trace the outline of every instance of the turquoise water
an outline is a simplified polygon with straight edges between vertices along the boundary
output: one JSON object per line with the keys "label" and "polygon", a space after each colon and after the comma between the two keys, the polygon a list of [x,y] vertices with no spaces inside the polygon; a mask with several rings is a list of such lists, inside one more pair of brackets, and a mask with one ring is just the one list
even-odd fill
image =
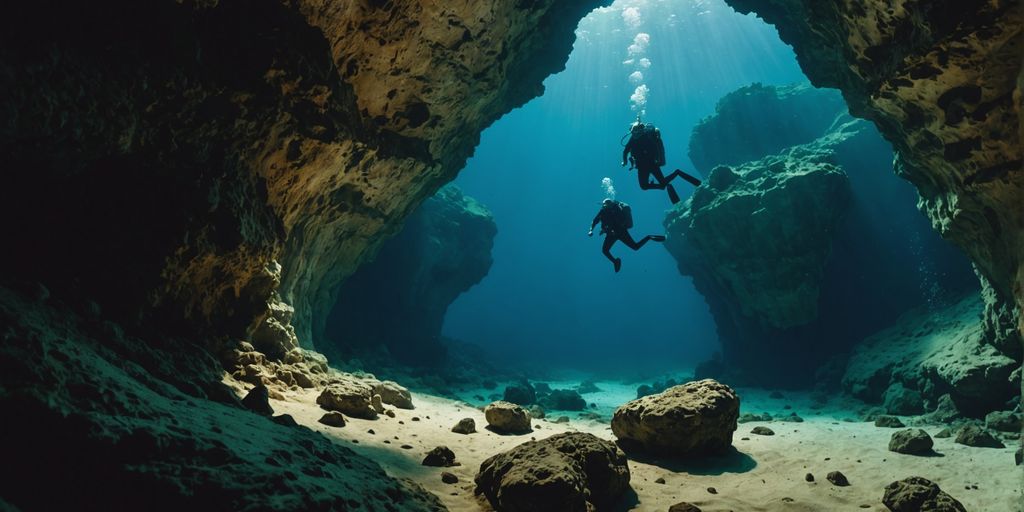
{"label": "turquoise water", "polygon": [[[618,275],[602,255],[600,238],[585,235],[605,193],[600,184],[604,176],[612,178],[619,199],[632,205],[636,237],[661,232],[664,212],[671,205],[664,191],[640,191],[635,174],[620,167],[621,139],[637,114],[631,99],[639,85],[647,86],[645,119],[662,129],[668,170],[680,168],[695,174],[686,152],[691,131],[700,119],[713,113],[716,101],[728,92],[755,82],[780,85],[806,81],[791,49],[780,41],[774,28],[755,17],[740,15],[721,1],[621,1],[592,13],[579,24],[576,44],[565,71],[547,78],[545,95],[503,117],[483,133],[481,143],[455,183],[492,210],[498,226],[492,269],[483,282],[461,296],[449,309],[444,328],[445,335],[479,344],[510,358],[532,358],[574,367],[620,369],[624,367],[669,370],[704,360],[718,348],[715,327],[703,298],[677,270],[674,259],[654,243],[635,253],[619,244],[611,251],[624,262]],[[679,181],[676,186],[684,201],[694,189]],[[643,81],[630,81],[630,74],[641,71]],[[650,67],[638,64],[645,57]]]}

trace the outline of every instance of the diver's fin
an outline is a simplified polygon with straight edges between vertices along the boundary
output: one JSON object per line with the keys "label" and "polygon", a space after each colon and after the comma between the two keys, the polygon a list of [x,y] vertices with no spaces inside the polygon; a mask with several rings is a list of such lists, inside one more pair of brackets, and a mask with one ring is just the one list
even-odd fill
{"label": "diver's fin", "polygon": [[672,185],[666,185],[666,189],[670,199],[673,204],[676,204],[681,200],[678,194]]}
{"label": "diver's fin", "polygon": [[617,274],[620,271],[622,262],[620,258],[616,258],[613,263],[614,263],[614,270]]}
{"label": "diver's fin", "polygon": [[702,184],[701,180],[678,169],[677,168],[674,172],[679,174],[684,180],[696,187],[698,187]]}
{"label": "diver's fin", "polygon": [[650,239],[653,241],[658,242],[663,242],[666,240],[666,236],[662,235],[650,235]]}

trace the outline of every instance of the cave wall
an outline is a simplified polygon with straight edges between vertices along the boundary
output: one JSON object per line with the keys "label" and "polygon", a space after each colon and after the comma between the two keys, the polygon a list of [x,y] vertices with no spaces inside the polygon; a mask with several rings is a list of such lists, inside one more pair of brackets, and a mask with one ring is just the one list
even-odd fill
{"label": "cave wall", "polygon": [[396,362],[411,365],[435,365],[445,359],[445,352],[440,337],[445,314],[450,304],[461,294],[479,282],[487,275],[493,261],[491,252],[498,227],[487,208],[462,192],[456,185],[449,184],[423,203],[407,220],[398,234],[384,243],[373,261],[367,263],[345,281],[338,293],[339,299],[329,315],[326,335],[319,347],[333,360],[349,358],[384,346]]}
{"label": "cave wall", "polygon": [[564,66],[574,38],[573,27],[595,2],[344,2],[299,1],[139,2],[112,0],[97,4],[29,3],[3,19],[0,87],[7,92],[1,106],[0,148],[7,157],[8,183],[0,194],[0,209],[13,221],[4,230],[18,250],[3,254],[8,280],[41,281],[56,292],[91,296],[110,313],[143,325],[159,315],[177,326],[198,325],[222,335],[248,336],[275,303],[291,303],[297,340],[310,347],[320,333],[340,282],[368,257],[417,205],[455,175],[478,141],[480,131],[504,113],[542,92],[542,78]]}
{"label": "cave wall", "polygon": [[1022,157],[1019,78],[1023,61],[1022,9],[1019,1],[998,2],[979,0],[950,3],[910,0],[865,3],[834,0],[726,0],[741,13],[753,12],[778,28],[781,39],[793,46],[802,69],[815,86],[841,89],[852,114],[872,121],[899,153],[897,171],[917,188],[920,198],[918,205],[941,235],[965,251],[976,266],[984,288],[986,325],[990,344],[1020,347],[1024,301],[1024,272],[1021,267],[1024,244],[1024,180]]}

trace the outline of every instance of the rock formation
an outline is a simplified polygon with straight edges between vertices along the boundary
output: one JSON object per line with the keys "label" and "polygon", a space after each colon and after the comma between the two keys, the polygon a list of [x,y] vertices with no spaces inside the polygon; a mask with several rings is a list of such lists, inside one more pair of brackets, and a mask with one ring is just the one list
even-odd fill
{"label": "rock formation", "polygon": [[[487,8],[410,2],[237,1],[199,2],[107,0],[88,4],[25,3],[0,19],[0,147],[8,172],[0,192],[0,211],[7,220],[0,260],[0,299],[3,321],[1,407],[24,412],[17,423],[4,422],[5,456],[22,470],[0,488],[4,501],[20,508],[147,508],[152,502],[180,509],[226,508],[345,509],[353,501],[376,509],[431,510],[441,506],[421,490],[389,478],[375,465],[304,430],[287,427],[245,411],[221,381],[223,369],[248,384],[324,387],[323,359],[296,348],[319,340],[341,281],[363,263],[408,214],[455,175],[477,142],[481,130],[507,111],[542,93],[542,80],[565,63],[579,18],[600,1],[491,2]],[[187,483],[165,468],[217,468],[192,474]],[[33,493],[35,481],[65,490],[60,493]],[[242,439],[261,441],[243,450]],[[83,454],[69,464],[66,453]]]}
{"label": "rock formation", "polygon": [[328,355],[351,356],[354,350],[384,346],[395,359],[407,364],[421,364],[436,361],[445,354],[439,339],[445,312],[454,299],[485,277],[492,263],[491,250],[497,226],[487,209],[452,185],[448,185],[426,201],[408,219],[398,234],[384,243],[373,261],[364,265],[343,284],[338,294],[339,298],[328,319],[327,341],[320,343]]}
{"label": "rock formation", "polygon": [[485,460],[475,478],[477,494],[484,495],[496,511],[581,512],[607,509],[628,490],[630,478],[626,457],[614,444],[587,433],[563,433],[538,441],[531,441]]}
{"label": "rock formation", "polygon": [[852,114],[872,121],[898,152],[897,172],[919,190],[919,206],[939,233],[967,253],[977,269],[984,289],[986,341],[1019,360],[1022,347],[1022,310],[1024,306],[1024,216],[1020,205],[1024,204],[1024,130],[1021,123],[1024,71],[1020,57],[1024,49],[1024,14],[1018,1],[956,3],[942,9],[922,0],[901,0],[893,4],[803,0],[726,0],[741,13],[754,12],[778,28],[780,37],[794,48],[802,69],[815,86],[841,89]]}
{"label": "rock formation", "polygon": [[647,396],[631,401],[619,407],[615,412],[611,423],[612,431],[623,446],[661,453],[670,453],[682,456],[721,452],[731,447],[733,433],[736,429],[740,403],[739,398],[732,389],[713,380],[707,379],[672,387],[661,393]]}
{"label": "rock formation", "polygon": [[787,148],[812,142],[828,131],[835,121],[838,114],[846,111],[846,106],[840,94],[832,90],[814,88],[807,84],[779,87],[754,84],[729,93],[718,101],[715,114],[702,120],[694,129],[689,142],[689,157],[699,172],[706,176],[718,165],[735,166],[778,153]]}
{"label": "rock formation", "polygon": [[1010,379],[1019,363],[985,342],[986,334],[981,320],[984,306],[979,296],[971,295],[948,307],[933,312],[925,306],[907,313],[896,324],[869,337],[854,349],[842,381],[844,389],[859,399],[872,403],[880,403],[895,385],[920,394],[926,411],[935,411],[939,406],[941,397],[947,394],[955,405],[955,410],[979,417],[990,411],[1001,409],[1010,398],[1019,396],[1020,382]]}
{"label": "rock formation", "polygon": [[945,492],[940,489],[938,485],[926,479],[919,477],[910,477],[903,480],[897,481],[886,486],[883,498],[883,502],[888,509],[893,512],[962,512],[966,510],[961,503]]}
{"label": "rock formation", "polygon": [[[793,369],[821,365],[840,352],[887,324],[908,308],[940,298],[938,291],[959,292],[977,286],[966,259],[935,234],[924,217],[912,206],[916,198],[913,189],[891,175],[891,148],[867,122],[850,119],[837,93],[800,86],[778,88],[756,85],[732,93],[720,101],[717,114],[704,120],[691,137],[692,149],[699,147],[707,166],[753,158],[745,164],[715,167],[689,201],[670,211],[665,224],[671,234],[667,244],[683,274],[691,275],[714,315],[724,350],[725,365],[703,364],[701,377],[736,378],[720,371],[737,368],[760,384],[791,385],[823,384],[837,379]],[[782,114],[791,109],[795,114],[818,107],[801,130],[789,131],[779,128],[797,121]],[[725,145],[736,131],[757,142],[739,150]],[[777,151],[781,145],[796,143],[771,156],[753,150]],[[744,120],[756,124],[739,127]]]}

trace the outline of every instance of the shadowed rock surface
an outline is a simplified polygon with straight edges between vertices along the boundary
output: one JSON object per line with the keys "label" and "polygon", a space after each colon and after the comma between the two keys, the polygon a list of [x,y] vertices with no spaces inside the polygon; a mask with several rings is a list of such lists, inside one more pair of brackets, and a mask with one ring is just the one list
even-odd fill
{"label": "shadowed rock surface", "polygon": [[670,388],[661,393],[647,396],[628,402],[616,410],[611,423],[612,431],[624,447],[660,453],[665,452],[682,456],[721,452],[731,447],[733,433],[736,429],[740,402],[738,397],[732,389],[711,379],[688,383]]}
{"label": "shadowed rock surface", "polygon": [[993,345],[988,344],[982,318],[984,306],[980,298],[973,294],[946,308],[934,311],[923,307],[907,313],[893,326],[872,335],[854,349],[842,381],[845,389],[854,396],[870,403],[880,403],[891,385],[902,386],[920,393],[924,400],[924,408],[930,412],[938,409],[942,396],[948,394],[954,409],[933,418],[938,421],[954,419],[960,412],[979,417],[992,410],[1000,408],[1012,397],[1019,396],[1020,382],[1010,378],[1020,363],[1001,353]]}
{"label": "shadowed rock surface", "polygon": [[484,495],[496,511],[575,512],[588,512],[594,510],[605,510],[619,499],[629,487],[630,476],[625,455],[614,444],[587,433],[563,433],[538,441],[531,441],[485,460],[475,478],[477,494]]}
{"label": "shadowed rock surface", "polygon": [[891,451],[904,454],[919,455],[928,454],[932,452],[933,442],[931,438],[924,430],[918,429],[908,429],[893,433],[887,448]]}
{"label": "shadowed rock surface", "polygon": [[448,185],[426,201],[408,218],[398,234],[384,243],[372,262],[365,264],[340,287],[339,298],[328,319],[327,336],[323,349],[332,357],[347,359],[362,350],[386,347],[392,358],[406,364],[428,364],[444,359],[445,350],[440,341],[441,328],[448,306],[461,294],[485,277],[492,263],[491,251],[497,230],[493,217],[487,209],[453,185]]}

